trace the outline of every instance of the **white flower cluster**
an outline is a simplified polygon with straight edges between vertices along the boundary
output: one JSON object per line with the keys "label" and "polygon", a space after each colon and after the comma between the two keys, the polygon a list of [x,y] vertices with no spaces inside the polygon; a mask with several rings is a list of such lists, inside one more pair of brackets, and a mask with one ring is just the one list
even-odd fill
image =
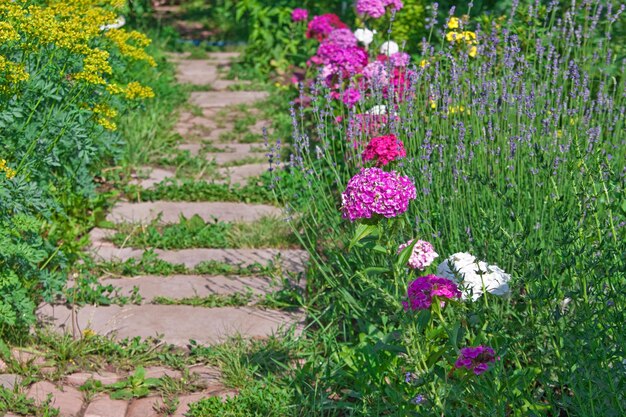
{"label": "white flower cluster", "polygon": [[486,291],[494,295],[503,296],[508,296],[510,292],[509,283],[511,276],[497,266],[493,265],[489,265],[483,261],[477,261],[475,256],[468,253],[456,253],[451,256],[440,264],[437,269],[437,276],[444,277],[453,280],[459,284],[463,293],[462,297],[466,300],[470,296],[475,301]]}
{"label": "white flower cluster", "polygon": [[113,29],[118,29],[124,26],[126,23],[124,16],[119,16],[113,23],[101,26],[100,29],[101,31],[105,31]]}

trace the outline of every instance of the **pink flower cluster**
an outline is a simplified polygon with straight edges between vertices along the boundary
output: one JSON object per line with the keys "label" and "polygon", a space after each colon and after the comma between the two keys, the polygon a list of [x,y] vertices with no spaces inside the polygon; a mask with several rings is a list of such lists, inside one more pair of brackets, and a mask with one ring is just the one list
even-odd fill
{"label": "pink flower cluster", "polygon": [[[431,243],[419,239],[414,246],[408,262],[409,267],[413,269],[423,270],[430,265],[439,255],[435,251]],[[402,252],[406,248],[410,246],[413,242],[413,240],[409,240],[409,241],[399,246],[398,253]]]}
{"label": "pink flower cluster", "polygon": [[395,160],[406,156],[406,152],[403,144],[395,135],[391,134],[390,135],[380,136],[372,138],[366,147],[362,155],[363,160],[366,161],[374,160],[377,166],[383,166]]}
{"label": "pink flower cluster", "polygon": [[345,79],[361,72],[368,60],[368,54],[362,47],[358,47],[356,38],[348,29],[335,29],[323,40],[318,48],[316,55],[309,60],[313,63],[323,65],[322,73],[322,77],[329,79],[335,75],[339,75]]}
{"label": "pink flower cluster", "polygon": [[342,209],[343,217],[353,221],[360,219],[368,219],[375,215],[391,218],[399,215],[407,211],[410,200],[416,199],[416,187],[410,179],[395,172],[386,172],[378,168],[366,168],[351,178],[346,189],[342,194]]}
{"label": "pink flower cluster", "polygon": [[333,30],[347,28],[346,24],[342,22],[338,16],[334,14],[323,14],[325,15],[316,16],[310,21],[307,28],[306,37],[309,38],[314,38],[321,41],[327,37]]}
{"label": "pink flower cluster", "polygon": [[479,345],[480,346],[461,348],[459,356],[455,363],[455,368],[465,368],[474,372],[475,375],[479,375],[488,370],[489,364],[495,362],[495,352],[491,347]]}
{"label": "pink flower cluster", "polygon": [[352,107],[361,100],[361,95],[359,90],[354,88],[349,88],[344,91],[343,96],[343,101],[346,106],[350,108]]}
{"label": "pink flower cluster", "polygon": [[403,4],[401,0],[357,0],[356,5],[356,9],[358,13],[362,15],[366,15],[376,19],[381,17],[386,13],[386,9],[388,6],[392,10],[397,11],[403,8]]}
{"label": "pink flower cluster", "polygon": [[297,22],[304,21],[308,20],[308,11],[305,9],[299,8],[295,8],[292,12],[292,21]]}
{"label": "pink flower cluster", "polygon": [[426,275],[418,278],[410,283],[408,287],[408,302],[403,302],[405,310],[425,310],[431,307],[434,297],[452,299],[461,297],[461,293],[456,283],[448,279],[431,275]]}

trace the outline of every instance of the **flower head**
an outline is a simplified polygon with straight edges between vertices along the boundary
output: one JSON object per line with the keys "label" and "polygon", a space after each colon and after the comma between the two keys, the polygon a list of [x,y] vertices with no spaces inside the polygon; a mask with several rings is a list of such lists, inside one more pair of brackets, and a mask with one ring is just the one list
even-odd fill
{"label": "flower head", "polygon": [[357,0],[356,5],[357,14],[366,15],[376,19],[382,17],[386,11],[385,6],[382,0]]}
{"label": "flower head", "polygon": [[357,38],[349,29],[345,28],[341,28],[339,29],[335,29],[329,34],[327,39],[324,42],[330,43],[343,48],[349,48],[357,46]]}
{"label": "flower head", "polygon": [[387,56],[390,56],[399,52],[399,46],[396,42],[392,41],[386,41],[381,45],[380,50],[381,54],[383,54]]}
{"label": "flower head", "polygon": [[295,8],[292,12],[292,21],[297,22],[304,21],[308,20],[308,11],[305,9],[299,8]]}
{"label": "flower head", "polygon": [[[419,239],[414,246],[408,262],[409,267],[413,269],[423,270],[431,264],[438,255],[434,250],[434,248],[431,243]],[[398,253],[402,252],[406,248],[412,244],[414,240],[409,240],[409,241],[399,246]]]}
{"label": "flower head", "polygon": [[390,135],[380,136],[372,138],[366,147],[362,155],[363,160],[366,161],[374,160],[377,166],[383,166],[397,159],[405,157],[406,153],[402,141],[398,139],[395,135],[391,134]]}
{"label": "flower head", "polygon": [[459,356],[455,363],[455,368],[465,368],[474,372],[475,375],[479,375],[488,370],[490,363],[495,362],[495,352],[491,347],[479,345],[480,346],[461,348]]}
{"label": "flower head", "polygon": [[494,295],[505,296],[511,292],[508,283],[512,277],[496,265],[490,265],[483,261],[479,261],[472,255],[468,253],[455,253],[440,264],[437,268],[437,273],[441,276],[454,280],[460,284],[464,290],[462,298],[466,299],[470,297],[475,301],[486,291]]}
{"label": "flower head", "polygon": [[447,27],[450,29],[455,29],[459,28],[459,22],[460,22],[459,18],[452,16],[449,21]]}
{"label": "flower head", "polygon": [[407,211],[410,200],[416,199],[416,187],[410,179],[395,172],[386,172],[378,168],[366,168],[351,178],[347,185],[346,189],[342,194],[342,207],[343,217],[353,221],[359,219],[366,219],[378,215],[388,218],[395,217]]}
{"label": "flower head", "polygon": [[353,107],[354,105],[360,101],[361,97],[360,91],[358,89],[354,88],[349,88],[344,91],[343,96],[343,103],[345,104],[349,107]]}
{"label": "flower head", "polygon": [[364,44],[366,47],[373,42],[374,35],[377,33],[376,30],[370,30],[366,28],[360,28],[356,30],[355,30],[354,34],[358,41]]}
{"label": "flower head", "polygon": [[310,21],[307,27],[306,38],[315,38],[320,41],[324,40],[334,29],[347,28],[346,24],[342,22],[338,16],[334,14],[323,14],[325,15],[316,16]]}
{"label": "flower head", "polygon": [[398,52],[389,56],[389,59],[391,63],[394,67],[405,67],[409,64],[410,60],[410,55],[404,52]]}
{"label": "flower head", "polygon": [[449,299],[458,298],[462,295],[454,282],[446,278],[438,277],[434,275],[428,275],[417,278],[409,284],[407,292],[408,298],[408,302],[403,302],[405,310],[422,310],[429,309],[432,304],[434,297],[446,298]]}

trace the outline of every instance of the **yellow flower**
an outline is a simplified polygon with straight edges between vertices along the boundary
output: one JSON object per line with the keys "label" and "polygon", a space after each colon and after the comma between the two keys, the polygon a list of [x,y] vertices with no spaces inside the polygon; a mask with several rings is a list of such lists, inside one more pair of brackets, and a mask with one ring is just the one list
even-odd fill
{"label": "yellow flower", "polygon": [[427,60],[424,59],[420,61],[419,64],[420,67],[424,68],[429,65],[430,65],[430,62]]}
{"label": "yellow flower", "polygon": [[470,57],[475,58],[477,55],[477,46],[474,45],[470,47],[468,54]]}
{"label": "yellow flower", "polygon": [[122,29],[112,29],[106,32],[105,36],[113,42],[120,51],[121,55],[134,60],[145,61],[150,65],[154,67],[156,63],[153,57],[148,54],[144,49],[146,47],[151,43],[150,39],[142,33],[135,31],[128,32]]}
{"label": "yellow flower", "polygon": [[83,69],[81,72],[74,74],[74,79],[84,81],[91,84],[106,84],[106,82],[102,75],[108,74],[112,74],[112,69],[108,61],[109,53],[106,51],[95,48],[91,50],[87,56],[83,59]]}
{"label": "yellow flower", "polygon": [[10,41],[15,41],[20,39],[20,35],[12,25],[8,22],[0,22],[0,43],[6,43]]}
{"label": "yellow flower", "polygon": [[0,172],[4,172],[5,175],[7,179],[11,179],[15,177],[16,173],[16,171],[10,168],[7,164],[6,160],[2,159],[0,159]]}
{"label": "yellow flower", "polygon": [[557,130],[556,133],[557,138],[561,138],[563,133],[562,130]]}
{"label": "yellow flower", "polygon": [[461,38],[459,33],[452,31],[451,31],[446,34],[446,39],[448,42],[452,42],[456,41],[459,42]]}
{"label": "yellow flower", "polygon": [[458,18],[453,16],[454,17],[451,17],[447,25],[449,29],[455,29],[459,28],[459,20]]}
{"label": "yellow flower", "polygon": [[15,63],[6,59],[4,56],[0,55],[0,76],[8,82],[9,86],[3,86],[0,83],[0,91],[9,90],[12,85],[25,81],[29,79],[29,73],[25,70],[25,66],[22,64]]}
{"label": "yellow flower", "polygon": [[125,94],[126,98],[130,99],[134,99],[153,98],[155,95],[153,91],[150,87],[143,86],[137,82],[132,82],[127,85],[125,90]]}
{"label": "yellow flower", "polygon": [[474,32],[468,31],[463,31],[461,35],[461,39],[464,39],[468,44],[475,43],[476,43],[476,35]]}
{"label": "yellow flower", "polygon": [[431,109],[433,109],[433,110],[437,108],[437,104],[435,100],[430,99],[430,101],[429,99]]}

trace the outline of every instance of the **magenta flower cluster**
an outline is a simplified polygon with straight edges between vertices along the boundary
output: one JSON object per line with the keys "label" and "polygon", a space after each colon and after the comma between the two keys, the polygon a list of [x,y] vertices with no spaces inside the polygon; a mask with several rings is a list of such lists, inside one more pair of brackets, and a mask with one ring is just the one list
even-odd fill
{"label": "magenta flower cluster", "polygon": [[495,352],[491,347],[479,345],[480,346],[461,348],[459,356],[455,363],[455,368],[465,368],[474,372],[475,375],[479,375],[487,371],[489,367],[489,364],[495,362]]}
{"label": "magenta flower cluster", "polygon": [[394,11],[402,10],[403,4],[401,0],[357,0],[356,5],[357,14],[366,15],[376,19],[382,17],[386,12],[387,7]]}
{"label": "magenta flower cluster", "polygon": [[417,278],[408,285],[408,301],[403,303],[405,310],[425,310],[431,307],[434,297],[452,299],[461,297],[461,293],[456,283],[446,278],[438,277],[434,275],[428,275]]}
{"label": "magenta flower cluster", "polygon": [[327,37],[333,30],[338,29],[347,28],[347,25],[341,21],[337,15],[331,13],[322,15],[316,16],[308,23],[306,37],[309,38],[314,38],[321,41]]}
{"label": "magenta flower cluster", "polygon": [[[431,243],[422,240],[418,240],[413,247],[413,249],[408,262],[409,267],[413,269],[422,270],[431,265],[438,255],[435,251]],[[398,249],[398,253],[402,252],[402,251],[413,243],[413,239],[405,243],[400,245]]]}
{"label": "magenta flower cluster", "polygon": [[346,189],[342,194],[342,209],[343,217],[353,221],[360,219],[368,219],[375,215],[379,215],[388,218],[395,217],[407,211],[410,200],[416,199],[416,187],[410,179],[395,172],[387,172],[377,168],[366,168],[351,178]]}
{"label": "magenta flower cluster", "polygon": [[308,11],[305,9],[299,8],[295,8],[292,12],[292,21],[297,22],[304,21],[308,20]]}
{"label": "magenta flower cluster", "polygon": [[355,88],[348,88],[344,91],[343,95],[343,99],[342,97],[343,103],[347,105],[346,106],[350,108],[352,107],[361,100],[361,95],[359,90]]}
{"label": "magenta flower cluster", "polygon": [[363,160],[366,161],[374,160],[377,166],[383,166],[395,160],[406,156],[406,152],[403,144],[395,135],[391,134],[389,135],[381,136],[372,138],[366,147],[362,155]]}
{"label": "magenta flower cluster", "polygon": [[[311,59],[312,62],[323,64],[322,75],[325,79],[336,74],[346,78],[361,72],[368,60],[368,54],[363,48],[356,46],[357,41],[352,33],[347,34],[343,29],[339,29],[330,33],[327,39],[322,42],[319,47],[316,56]],[[339,31],[340,33],[334,34]]]}

